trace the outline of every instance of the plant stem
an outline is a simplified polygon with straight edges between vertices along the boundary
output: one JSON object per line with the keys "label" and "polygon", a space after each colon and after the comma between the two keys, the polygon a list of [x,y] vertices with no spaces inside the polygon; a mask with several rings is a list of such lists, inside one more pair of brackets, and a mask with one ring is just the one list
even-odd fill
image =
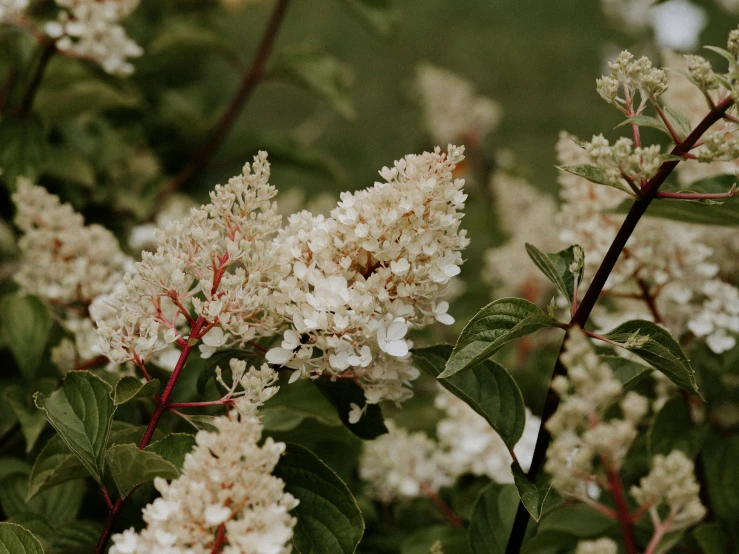
{"label": "plant stem", "polygon": [[[594,276],[592,281],[571,321],[572,325],[584,327],[620,255],[639,222],[662,185],[679,162],[675,161],[667,161],[662,164],[657,172],[645,185],[641,190],[641,195],[635,200],[615,238]],[[539,430],[531,466],[528,475],[529,480],[533,482],[543,467],[548,446],[551,438],[545,427],[546,422],[556,410],[560,399],[551,386],[551,380],[541,418],[542,424]],[[722,119],[724,114],[735,103],[729,96],[715,106],[684,140],[676,145],[671,151],[672,155],[681,156],[689,151],[699,139],[713,124]],[[519,505],[505,554],[516,554],[520,551],[529,521],[529,514],[524,505]],[[567,371],[561,361],[561,355],[567,336],[566,332],[555,366],[552,379],[560,375],[566,375]]]}
{"label": "plant stem", "polygon": [[669,528],[670,524],[670,520],[669,519],[666,521],[658,524],[655,528],[654,534],[647,547],[644,554],[654,554],[656,551],[659,544]]}
{"label": "plant stem", "polygon": [[642,294],[642,298],[647,306],[652,316],[657,324],[663,324],[663,319],[657,307],[655,295],[652,294],[647,283],[642,279],[637,279],[637,283]]}
{"label": "plant stem", "polygon": [[222,143],[263,75],[265,66],[282,23],[290,0],[278,0],[276,4],[262,38],[256,54],[244,75],[240,86],[227,109],[205,144],[190,160],[182,169],[159,193],[155,205],[160,206],[190,178],[194,173],[203,168]]}
{"label": "plant stem", "polygon": [[0,114],[2,114],[9,100],[18,77],[18,69],[14,64],[9,70],[4,83],[0,92]]}
{"label": "plant stem", "polygon": [[35,71],[29,84],[17,113],[19,117],[26,118],[30,113],[33,102],[42,80],[45,71],[51,58],[56,51],[56,47],[53,40],[49,40],[41,45],[42,48]]}
{"label": "plant stem", "polygon": [[607,473],[610,487],[610,491],[616,505],[617,511],[617,517],[624,541],[624,543],[627,554],[637,554],[637,550],[634,535],[633,523],[620,479],[615,468],[610,467]]}
{"label": "plant stem", "polygon": [[451,524],[455,527],[462,527],[464,524],[461,518],[439,497],[437,493],[427,488],[426,487],[425,493],[426,495],[444,515]]}
{"label": "plant stem", "polygon": [[660,192],[657,194],[657,198],[693,200],[725,199],[737,196],[736,188],[732,187],[733,188],[724,193],[691,193],[669,192]]}
{"label": "plant stem", "polygon": [[211,554],[217,554],[221,552],[225,541],[225,523],[222,523],[218,528],[218,529],[214,545],[211,551]]}

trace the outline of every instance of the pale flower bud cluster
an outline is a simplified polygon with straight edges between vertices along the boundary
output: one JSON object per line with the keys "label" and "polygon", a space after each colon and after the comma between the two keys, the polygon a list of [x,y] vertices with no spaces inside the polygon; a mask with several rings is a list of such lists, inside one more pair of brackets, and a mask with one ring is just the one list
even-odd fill
{"label": "pale flower bud cluster", "polygon": [[490,98],[477,95],[472,84],[452,72],[427,63],[421,63],[416,69],[416,88],[420,97],[426,128],[436,144],[458,143],[462,142],[474,145],[480,143],[498,124],[501,118],[501,110],[498,104]]}
{"label": "pale flower bud cluster", "polygon": [[599,539],[591,541],[579,541],[575,554],[618,554],[618,546],[616,542],[609,538],[604,537]]}
{"label": "pale flower bud cluster", "polygon": [[455,321],[447,312],[449,304],[441,299],[451,278],[460,273],[461,253],[469,241],[460,226],[466,195],[463,190],[464,180],[454,178],[453,171],[462,158],[463,148],[450,146],[447,154],[437,148],[434,152],[408,156],[380,172],[385,181],[355,193],[344,193],[329,217],[302,212],[291,216],[287,226],[280,231],[275,244],[285,256],[282,262],[288,273],[278,284],[271,300],[275,309],[290,325],[280,345],[267,352],[268,362],[297,370],[294,378],[324,375],[351,376],[363,385],[368,403],[384,400],[403,401],[411,395],[409,383],[419,372],[409,364],[410,329],[423,327],[435,321],[449,325]]}
{"label": "pale flower bud cluster", "polygon": [[[552,387],[559,395],[561,399],[558,409],[545,424],[554,439],[548,450],[545,469],[552,477],[552,486],[563,494],[583,498],[587,495],[588,483],[596,481],[600,473],[619,470],[637,432],[637,426],[649,409],[648,399],[632,391],[623,396],[622,384],[615,378],[609,365],[599,359],[588,339],[580,329],[572,329],[561,360],[568,370],[567,376],[557,376],[552,383]],[[623,417],[605,420],[606,411],[619,401]]]}
{"label": "pale flower bud cluster", "polygon": [[[105,355],[119,363],[129,360],[144,361],[153,353],[171,343],[202,338],[201,348],[207,356],[221,346],[246,343],[257,336],[274,334],[280,319],[267,308],[272,280],[280,278],[280,269],[275,248],[270,240],[279,227],[280,219],[272,200],[277,191],[268,183],[269,171],[266,152],[259,152],[252,165],[246,164],[242,175],[233,178],[224,186],[218,185],[211,195],[211,203],[192,210],[188,218],[171,223],[156,235],[158,246],[155,253],[144,252],[132,275],[126,277],[124,290],[112,302],[119,311],[115,322],[97,321]],[[201,334],[185,339],[181,329],[188,324]],[[191,321],[189,307],[195,310],[198,320]]]}
{"label": "pale flower bud cluster", "polygon": [[[609,63],[610,74],[597,80],[597,90],[601,97],[609,103],[619,106],[625,106],[633,99],[637,91],[642,95],[642,102],[648,98],[655,98],[667,91],[667,77],[664,70],[653,67],[652,63],[648,58],[644,57],[637,59],[628,51],[623,51],[614,61]],[[618,97],[619,87],[624,89],[624,97]]]}
{"label": "pale flower bud cluster", "polygon": [[[169,483],[159,477],[153,482],[161,496],[143,509],[143,517],[146,527],[138,532],[130,529],[112,537],[111,554],[206,554],[215,550],[219,528],[224,527],[225,537],[221,552],[228,554],[249,552],[288,554],[292,551],[291,539],[297,520],[289,513],[299,503],[292,495],[284,491],[284,482],[271,474],[285,449],[285,443],[275,443],[270,436],[260,445],[263,426],[249,394],[236,400],[234,409],[212,421],[218,432],[198,431],[195,448],[186,455],[181,475]],[[250,379],[261,379],[252,367]]]}
{"label": "pale flower bud cluster", "polygon": [[[714,229],[659,219],[645,218],[640,223],[639,231],[630,238],[618,263],[608,278],[603,291],[635,299],[613,298],[618,317],[597,309],[596,318],[602,326],[624,321],[618,314],[628,314],[633,319],[653,319],[646,303],[639,298],[645,285],[650,287],[664,324],[677,336],[688,331],[706,340],[713,351],[720,352],[733,345],[736,323],[736,307],[730,299],[737,293],[734,286],[716,278],[720,269],[710,241],[731,244],[735,242],[733,235],[722,235]],[[585,251],[585,280],[593,275],[606,254],[624,219],[624,215],[612,213],[623,197],[619,192],[590,182],[579,176],[561,172],[559,178],[563,203],[557,216],[557,225],[560,230],[559,237],[563,245],[579,244]],[[562,134],[556,150],[562,165],[577,165],[588,161],[586,155],[566,134]],[[720,295],[720,300],[710,302],[713,295]]]}
{"label": "pale flower bud cluster", "polygon": [[641,479],[639,486],[632,487],[631,494],[641,505],[647,505],[654,521],[661,521],[659,508],[664,505],[669,511],[663,520],[669,531],[685,528],[701,520],[705,515],[706,511],[701,502],[699,496],[700,487],[695,478],[693,462],[680,450],[673,450],[668,456],[658,455],[652,459],[652,467],[648,475]]}
{"label": "pale flower bud cluster", "polygon": [[699,162],[726,161],[732,161],[739,157],[739,137],[736,136],[736,128],[732,126],[728,126],[719,131],[711,131],[704,134],[703,140],[701,146],[696,150],[695,154]]}
{"label": "pale flower bud cluster", "polygon": [[718,89],[721,85],[717,76],[714,72],[709,61],[701,56],[695,55],[685,55],[688,66],[688,72],[701,90],[708,92],[708,91]]}
{"label": "pale flower bud cluster", "polygon": [[659,145],[653,145],[646,147],[635,147],[631,139],[624,137],[619,138],[612,146],[602,134],[593,137],[591,141],[583,144],[584,149],[589,157],[591,162],[600,168],[604,176],[604,184],[630,192],[627,179],[634,183],[650,179],[658,170],[662,162]]}
{"label": "pale flower bud cluster", "polygon": [[135,68],[127,59],[143,55],[143,51],[126,33],[120,22],[137,8],[140,0],[55,0],[57,5],[61,8],[57,20],[46,23],[44,32],[55,40],[56,47],[63,52],[94,60],[108,73],[123,76],[132,74]]}
{"label": "pale flower bud cluster", "polygon": [[[468,473],[488,477],[500,483],[513,483],[513,476],[510,469],[512,458],[507,446],[486,420],[464,402],[445,390],[440,389],[434,403],[445,415],[437,424],[435,440],[420,432],[411,433],[392,422],[388,422],[389,433],[365,443],[359,466],[360,477],[368,482],[372,495],[383,502],[425,496],[437,492],[440,487],[450,485],[460,476]],[[527,470],[531,462],[541,421],[527,410],[526,424],[522,437],[513,449],[523,468]]]}

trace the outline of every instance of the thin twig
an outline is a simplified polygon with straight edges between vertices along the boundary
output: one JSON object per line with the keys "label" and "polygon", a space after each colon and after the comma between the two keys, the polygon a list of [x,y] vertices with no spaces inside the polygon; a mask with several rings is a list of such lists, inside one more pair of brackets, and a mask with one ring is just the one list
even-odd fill
{"label": "thin twig", "polygon": [[206,165],[210,158],[223,142],[263,75],[265,66],[282,23],[290,0],[278,0],[273,11],[256,54],[248,69],[244,74],[241,85],[205,145],[199,150],[173,179],[159,192],[155,206],[160,206],[175,192],[195,173]]}
{"label": "thin twig", "polygon": [[54,41],[50,40],[42,44],[42,48],[37,66],[32,78],[27,88],[20,106],[18,110],[17,115],[22,118],[26,118],[30,113],[34,99],[42,81],[44,73],[52,56],[56,51],[56,47]]}

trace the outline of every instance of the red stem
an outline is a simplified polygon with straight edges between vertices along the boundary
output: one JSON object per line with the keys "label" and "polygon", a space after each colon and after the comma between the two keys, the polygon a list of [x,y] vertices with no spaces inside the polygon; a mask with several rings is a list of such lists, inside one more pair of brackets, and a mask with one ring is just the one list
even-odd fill
{"label": "red stem", "polygon": [[250,66],[244,75],[239,89],[206,143],[190,160],[174,178],[160,191],[155,205],[160,206],[196,172],[204,167],[210,158],[223,142],[241,111],[253,92],[264,73],[264,69],[289,4],[290,0],[278,0],[273,11],[255,56]]}
{"label": "red stem", "polygon": [[222,523],[218,528],[214,545],[211,551],[211,554],[217,554],[221,552],[223,547],[225,543],[225,523]]}
{"label": "red stem", "polygon": [[229,399],[223,399],[213,400],[215,401],[193,402],[170,403],[166,406],[169,408],[188,408],[205,407],[219,405],[230,404],[232,401]]}
{"label": "red stem", "polygon": [[670,518],[667,521],[659,523],[655,528],[654,534],[647,547],[644,554],[654,554],[658,548],[659,544],[669,528],[670,524]]}
{"label": "red stem", "polygon": [[659,192],[656,197],[658,198],[693,200],[722,199],[730,198],[737,195],[737,192],[733,189],[724,193],[692,193],[670,192]]}
{"label": "red stem", "polygon": [[[606,254],[570,323],[580,327],[584,327],[620,255],[639,222],[664,182],[679,162],[675,161],[667,161],[662,164],[657,172],[645,185],[641,190],[641,195],[636,199]],[[551,380],[541,418],[543,423],[540,428],[528,477],[532,482],[543,467],[551,437],[547,431],[544,424],[556,410],[559,403],[559,397],[551,387]],[[680,157],[687,153],[705,132],[714,124],[721,119],[725,113],[734,103],[732,97],[727,97],[714,107],[686,138],[672,149],[671,154]],[[506,550],[506,554],[516,554],[520,552],[530,516],[524,505],[520,503]],[[563,343],[553,372],[552,379],[560,375],[566,375],[567,371],[561,361]]]}
{"label": "red stem", "polygon": [[462,519],[438,496],[438,494],[426,487],[424,487],[426,496],[434,503],[454,527],[463,527],[464,523]]}
{"label": "red stem", "polygon": [[637,550],[634,535],[633,523],[620,479],[616,470],[611,467],[607,472],[610,491],[616,505],[617,517],[622,533],[627,554],[637,554]]}

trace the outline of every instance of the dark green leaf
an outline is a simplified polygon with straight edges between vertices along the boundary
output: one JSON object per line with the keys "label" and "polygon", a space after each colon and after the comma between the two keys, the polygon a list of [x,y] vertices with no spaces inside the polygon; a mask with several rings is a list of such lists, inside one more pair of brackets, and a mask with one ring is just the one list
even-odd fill
{"label": "dark green leaf", "polygon": [[5,115],[0,123],[0,167],[3,171],[0,177],[10,190],[15,190],[17,177],[26,177],[33,180],[37,177],[46,155],[45,132],[43,123],[37,118],[33,116],[24,119]]}
{"label": "dark green leaf", "polygon": [[667,401],[653,420],[649,430],[649,451],[651,457],[659,454],[666,455],[676,449],[683,451],[689,458],[693,459],[700,449],[704,433],[702,428],[693,424],[689,411],[682,397],[676,397]]}
{"label": "dark green leaf", "polygon": [[483,308],[471,319],[462,332],[443,373],[439,375],[439,379],[444,379],[476,365],[489,357],[507,343],[544,327],[560,327],[557,321],[546,315],[535,305],[527,300],[516,298],[504,298],[495,301]]}
{"label": "dark green leaf", "polygon": [[699,545],[704,554],[723,554],[729,551],[729,537],[725,529],[719,523],[704,523],[695,528],[691,533],[693,537]]}
{"label": "dark green leaf", "polygon": [[462,528],[452,527],[444,525],[434,525],[436,526],[426,527],[417,530],[408,536],[403,542],[400,548],[400,554],[429,554],[431,547],[438,542],[443,552],[458,554],[468,554],[470,550],[466,529]]}
{"label": "dark green leaf", "polygon": [[393,5],[393,0],[342,0],[345,5],[373,30],[381,36],[389,36],[396,28],[399,20],[399,16]]}
{"label": "dark green leaf", "polygon": [[640,127],[646,127],[656,129],[670,136],[669,132],[663,121],[654,117],[643,115],[637,115],[628,118],[615,127],[617,128],[626,125],[630,125],[635,124]]}
{"label": "dark green leaf", "polygon": [[677,134],[680,139],[684,139],[691,131],[692,125],[687,117],[677,110],[668,106],[663,106],[662,108]]}
{"label": "dark green leaf", "polygon": [[582,165],[560,166],[556,166],[560,169],[594,183],[613,187],[633,195],[633,191],[629,188],[627,184],[619,182],[617,186],[607,181],[605,173],[599,167],[589,164],[580,164]]}
{"label": "dark green leaf", "polygon": [[55,120],[76,117],[82,114],[96,113],[115,108],[134,108],[140,105],[141,98],[133,87],[122,89],[100,79],[82,78],[69,80],[64,85],[42,88],[39,92],[34,103],[34,108],[47,119]]}
{"label": "dark green leaf", "polygon": [[214,416],[202,415],[192,415],[180,414],[180,416],[197,430],[200,430],[210,432],[215,432],[219,429],[213,425]]}
{"label": "dark green leaf", "polygon": [[143,450],[149,452],[154,452],[173,465],[179,472],[183,465],[186,454],[192,451],[195,444],[195,439],[194,435],[183,433],[173,433],[160,440],[152,443]]}
{"label": "dark green leaf", "polygon": [[94,521],[79,520],[70,522],[59,528],[56,531],[49,554],[78,554],[84,552],[93,552],[103,528],[102,524]]}
{"label": "dark green leaf", "polygon": [[533,245],[526,243],[525,247],[529,256],[536,265],[567,299],[570,306],[572,305],[574,291],[576,286],[582,283],[584,259],[584,250],[577,244],[555,253],[545,254]]}
{"label": "dark green leaf", "polygon": [[51,326],[51,317],[47,308],[41,301],[31,296],[13,295],[5,298],[0,306],[0,319],[7,344],[16,360],[18,367],[25,379],[30,381],[34,378],[46,347],[49,330]]}
{"label": "dark green leaf", "polygon": [[519,499],[515,486],[490,483],[479,495],[474,505],[469,530],[469,541],[473,554],[504,554],[512,527]]}
{"label": "dark green leaf", "polygon": [[56,532],[53,526],[44,516],[30,512],[26,512],[16,515],[9,519],[8,522],[17,524],[29,531],[37,538],[46,552],[49,552],[49,547],[54,537]]}
{"label": "dark green leaf", "polygon": [[591,540],[619,531],[616,522],[592,508],[581,503],[563,505],[546,513],[539,523],[536,536],[523,547],[522,554],[533,554],[545,551],[545,548],[560,547],[568,547],[575,544],[580,540]]}
{"label": "dark green leaf", "polygon": [[717,515],[726,522],[730,528],[739,528],[739,477],[737,473],[737,460],[739,460],[739,435],[735,435],[715,441],[711,448],[706,447],[701,454],[706,456],[706,474],[708,482],[708,490],[711,501],[711,506]]}
{"label": "dark green leaf", "polygon": [[538,521],[541,516],[544,503],[551,489],[548,476],[543,472],[539,472],[534,483],[531,482],[518,463],[514,461],[511,465],[511,470],[513,474],[515,485],[517,489],[522,503],[533,518]]}
{"label": "dark green leaf", "polygon": [[264,416],[264,427],[266,431],[288,431],[296,428],[306,419],[311,418],[329,427],[340,427],[342,423],[333,404],[327,399],[310,380],[299,380],[291,384],[282,378],[279,392],[260,409],[260,413]]}
{"label": "dark green leaf", "polygon": [[700,396],[696,382],[695,375],[687,357],[680,346],[666,330],[655,323],[643,320],[632,320],[620,325],[605,335],[608,339],[618,343],[626,349],[635,354],[664,374],[679,387],[693,394]]}
{"label": "dark green leaf", "polygon": [[137,444],[121,444],[110,447],[106,455],[106,460],[112,476],[121,497],[127,497],[131,491],[141,484],[151,481],[157,476],[168,480],[176,478],[179,474],[178,469],[171,463],[153,451],[139,450]]}
{"label": "dark green leaf", "polygon": [[87,160],[83,154],[76,149],[70,146],[56,146],[49,146],[43,167],[42,174],[50,176],[65,182],[78,183],[90,188],[94,187],[96,183],[96,178],[94,166]]}
{"label": "dark green leaf", "polygon": [[46,444],[39,454],[30,472],[27,499],[28,501],[40,492],[50,487],[63,482],[87,476],[87,471],[59,435],[54,435]]}
{"label": "dark green leaf", "polygon": [[5,522],[0,522],[0,554],[44,554],[44,551],[39,541],[35,538],[31,532],[17,524]]}
{"label": "dark green leaf", "polygon": [[138,378],[131,376],[125,376],[118,381],[115,387],[114,398],[114,404],[117,406],[125,403],[135,398],[145,398],[152,397],[159,389],[159,382],[156,378],[144,383]]}
{"label": "dark green leaf", "polygon": [[625,393],[632,389],[653,371],[652,368],[632,360],[619,356],[600,356],[600,359],[609,365],[614,375],[621,383],[623,388],[623,392]]}
{"label": "dark green leaf", "polygon": [[349,92],[352,76],[348,66],[329,54],[318,50],[301,48],[288,50],[275,55],[268,72],[269,77],[292,83],[308,91],[324,101],[340,114],[348,119],[353,119],[356,115]]}
{"label": "dark green leaf", "polygon": [[101,484],[104,471],[104,452],[107,442],[115,409],[111,395],[111,387],[103,380],[88,371],[76,371],[67,375],[61,388],[55,391],[49,396],[37,393],[35,397],[36,404],[69,447],[77,456],[96,481]]}
{"label": "dark green leaf", "polygon": [[[439,381],[445,388],[463,400],[486,420],[498,433],[511,450],[521,437],[525,424],[525,408],[522,395],[515,381],[504,367],[492,361],[486,360],[466,371]],[[413,361],[415,365],[436,379],[442,372],[453,348],[447,344],[412,350]]]}
{"label": "dark green leaf", "polygon": [[26,391],[20,386],[13,385],[6,388],[3,392],[4,398],[15,415],[20,425],[26,444],[26,453],[32,450],[46,425],[46,420],[43,414],[26,401]]}
{"label": "dark green leaf", "polygon": [[364,532],[364,523],[359,506],[344,482],[327,466],[309,450],[299,445],[289,444],[273,473],[285,482],[285,489],[301,502],[293,512],[298,520],[293,537],[293,545],[299,554],[350,554],[354,552]]}
{"label": "dark green leaf", "polygon": [[325,378],[314,380],[313,382],[321,392],[335,407],[342,422],[352,433],[365,440],[371,440],[387,432],[380,406],[376,404],[367,404],[366,409],[359,421],[355,423],[349,423],[349,415],[353,404],[360,407],[364,407],[366,403],[363,389],[353,381],[339,379],[335,381]]}

